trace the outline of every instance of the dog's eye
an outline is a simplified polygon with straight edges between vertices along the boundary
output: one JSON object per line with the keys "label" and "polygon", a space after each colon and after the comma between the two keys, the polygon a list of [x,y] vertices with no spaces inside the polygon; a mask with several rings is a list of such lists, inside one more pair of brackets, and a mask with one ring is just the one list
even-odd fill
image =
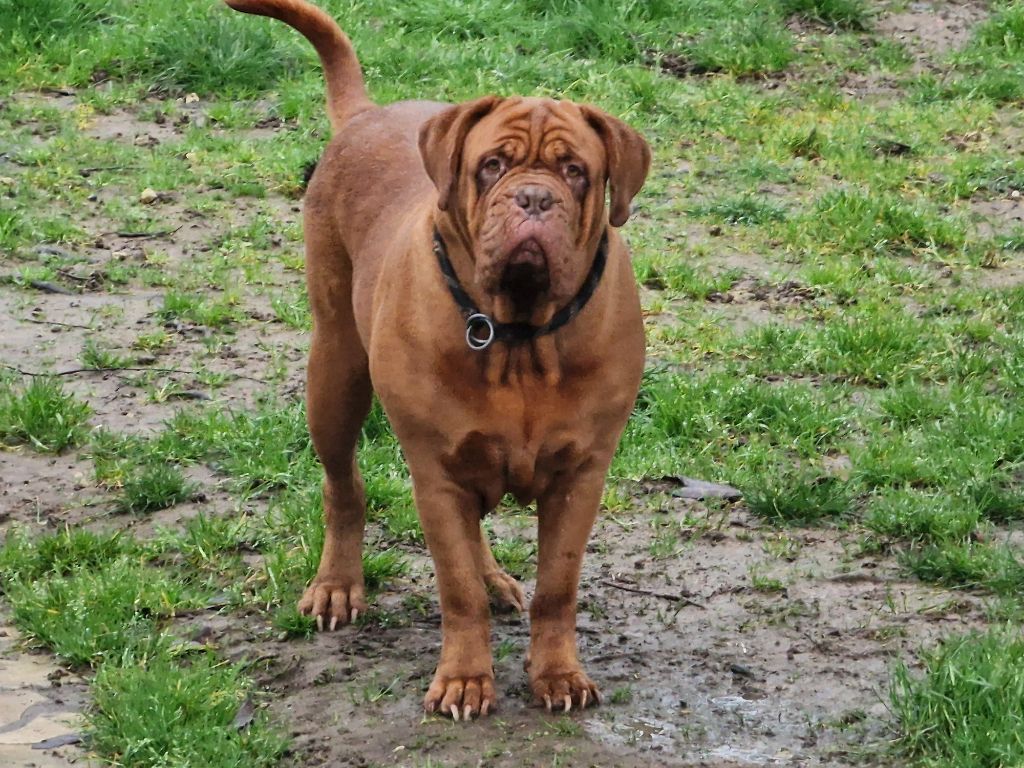
{"label": "dog's eye", "polygon": [[584,176],[584,169],[579,165],[575,163],[569,163],[564,167],[564,172],[567,177],[571,179],[577,179]]}
{"label": "dog's eye", "polygon": [[481,166],[481,170],[490,174],[498,174],[502,172],[504,168],[504,165],[500,158],[496,157],[491,157],[485,160]]}

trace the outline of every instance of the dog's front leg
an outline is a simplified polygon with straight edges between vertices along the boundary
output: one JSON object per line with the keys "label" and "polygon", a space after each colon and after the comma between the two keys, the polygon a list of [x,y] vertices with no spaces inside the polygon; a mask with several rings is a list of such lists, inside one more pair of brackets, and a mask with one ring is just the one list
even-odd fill
{"label": "dog's front leg", "polygon": [[530,606],[531,636],[527,667],[535,703],[568,711],[573,705],[582,708],[599,700],[598,688],[585,673],[577,658],[576,639],[577,592],[583,555],[602,495],[607,463],[593,460],[579,472],[559,478],[548,492],[538,499],[538,567],[536,592]]}
{"label": "dog's front leg", "polygon": [[486,714],[495,707],[496,698],[490,645],[489,604],[483,575],[482,548],[479,498],[445,479],[443,470],[439,468],[430,475],[441,478],[422,481],[414,476],[415,498],[424,533],[435,567],[442,613],[442,645],[440,661],[424,700],[424,706],[427,712],[440,711],[458,720]]}

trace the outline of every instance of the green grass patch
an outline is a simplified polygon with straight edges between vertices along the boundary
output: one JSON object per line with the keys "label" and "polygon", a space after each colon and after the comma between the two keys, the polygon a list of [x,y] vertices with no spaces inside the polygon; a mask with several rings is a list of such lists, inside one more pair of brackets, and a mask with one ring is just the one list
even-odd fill
{"label": "green grass patch", "polygon": [[1024,697],[1024,643],[1015,627],[947,639],[934,649],[923,653],[923,671],[916,673],[902,663],[895,668],[890,695],[893,710],[899,723],[900,745],[907,755],[923,765],[945,768],[1000,768],[1017,764],[1024,751],[1024,710],[1020,707]]}
{"label": "green grass patch", "polygon": [[114,764],[154,768],[166,766],[276,766],[288,743],[269,726],[266,715],[257,709],[250,717],[242,713],[243,706],[252,707],[253,686],[237,665],[227,664],[207,652],[182,661],[164,656],[134,658],[122,666],[108,664],[99,670],[92,687],[94,699],[87,716],[90,749]]}
{"label": "green grass patch", "polygon": [[164,509],[186,500],[192,495],[194,489],[185,479],[180,469],[175,465],[160,463],[152,463],[138,467],[133,467],[122,485],[116,506],[120,512],[143,513]]}
{"label": "green grass patch", "polygon": [[86,423],[91,411],[90,407],[65,390],[59,380],[45,377],[33,377],[26,385],[18,386],[8,381],[0,381],[0,441],[8,445],[27,445],[41,452],[58,453],[67,448],[79,444],[86,436]]}
{"label": "green grass patch", "polygon": [[34,581],[16,578],[6,582],[5,592],[12,605],[12,615],[15,622],[31,641],[46,646],[73,665],[96,666],[127,651],[159,647],[164,640],[159,630],[162,620],[174,615],[175,611],[202,606],[202,594],[178,575],[155,568],[138,558],[120,557],[97,569],[77,568],[65,574]]}

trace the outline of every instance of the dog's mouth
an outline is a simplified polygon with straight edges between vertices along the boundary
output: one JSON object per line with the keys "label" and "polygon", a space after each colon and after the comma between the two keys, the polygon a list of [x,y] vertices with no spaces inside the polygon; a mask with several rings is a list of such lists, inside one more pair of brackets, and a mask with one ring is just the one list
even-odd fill
{"label": "dog's mouth", "polygon": [[540,297],[550,286],[550,276],[546,252],[543,247],[536,239],[528,238],[514,248],[508,256],[499,284],[500,290],[510,298],[518,310],[526,310],[535,305]]}

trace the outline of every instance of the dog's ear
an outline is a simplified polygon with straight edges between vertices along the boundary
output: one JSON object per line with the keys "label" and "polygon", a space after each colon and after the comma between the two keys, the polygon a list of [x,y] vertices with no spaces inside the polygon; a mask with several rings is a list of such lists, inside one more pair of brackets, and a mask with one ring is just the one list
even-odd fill
{"label": "dog's ear", "polygon": [[606,150],[610,203],[609,222],[616,227],[622,226],[629,218],[631,201],[639,192],[645,181],[651,163],[651,153],[647,143],[640,134],[624,122],[592,106],[580,105],[584,117],[601,138]]}
{"label": "dog's ear", "polygon": [[447,210],[455,187],[464,141],[471,128],[492,110],[502,100],[496,96],[488,96],[453,106],[428,119],[420,129],[418,143],[425,169],[438,190],[438,207],[442,210]]}

